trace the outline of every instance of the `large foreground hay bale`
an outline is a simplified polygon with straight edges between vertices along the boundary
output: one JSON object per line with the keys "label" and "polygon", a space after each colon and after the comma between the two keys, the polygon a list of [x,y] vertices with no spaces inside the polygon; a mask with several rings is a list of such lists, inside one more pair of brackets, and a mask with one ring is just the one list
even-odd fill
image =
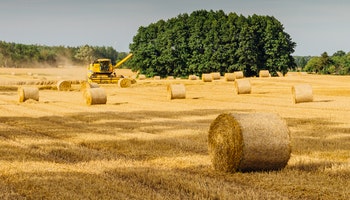
{"label": "large foreground hay bale", "polygon": [[311,102],[313,101],[313,95],[312,86],[308,84],[300,84],[292,86],[292,95],[293,103],[294,103]]}
{"label": "large foreground hay bale", "polygon": [[183,84],[169,84],[167,88],[168,95],[167,96],[169,100],[176,99],[185,99],[186,97],[186,92],[185,85]]}
{"label": "large foreground hay bale", "polygon": [[212,75],[207,73],[203,73],[202,76],[202,81],[205,82],[212,82]]}
{"label": "large foreground hay bale", "polygon": [[225,79],[225,81],[235,81],[235,74],[233,73],[225,73],[224,77]]}
{"label": "large foreground hay bale", "polygon": [[19,102],[25,102],[25,101],[30,99],[32,100],[39,101],[39,89],[36,87],[20,87],[19,86],[18,91]]}
{"label": "large foreground hay bale", "polygon": [[220,80],[221,77],[220,72],[212,72],[211,75],[213,80]]}
{"label": "large foreground hay bale", "polygon": [[259,77],[262,78],[270,77],[270,75],[269,70],[260,70],[259,73]]}
{"label": "large foreground hay bale", "polygon": [[244,76],[243,71],[236,71],[234,72],[235,78],[236,79],[240,79],[244,78]]}
{"label": "large foreground hay bale", "polygon": [[249,114],[235,113],[230,114],[221,114],[211,123],[208,138],[208,148],[210,156],[214,169],[225,172],[248,171],[278,170],[284,168],[290,158],[291,151],[289,130],[284,120],[279,117],[278,115],[270,113],[253,113]]}
{"label": "large foreground hay bale", "polygon": [[57,90],[60,91],[70,91],[71,89],[71,81],[63,80],[61,80],[57,82],[56,87],[57,85]]}
{"label": "large foreground hay bale", "polygon": [[107,100],[107,96],[105,90],[102,88],[88,88],[83,94],[84,99],[85,97],[85,101],[87,105],[102,104],[106,104]]}
{"label": "large foreground hay bale", "polygon": [[132,83],[130,79],[128,78],[122,78],[118,80],[118,86],[121,88],[125,88],[130,87]]}
{"label": "large foreground hay bale", "polygon": [[251,92],[251,85],[250,80],[246,79],[236,79],[234,85],[236,95],[237,94],[250,94]]}

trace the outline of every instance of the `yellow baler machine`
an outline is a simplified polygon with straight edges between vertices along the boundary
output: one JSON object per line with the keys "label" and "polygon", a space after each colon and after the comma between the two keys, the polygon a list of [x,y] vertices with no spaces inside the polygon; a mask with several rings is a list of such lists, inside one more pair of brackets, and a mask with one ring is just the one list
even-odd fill
{"label": "yellow baler machine", "polygon": [[120,61],[114,66],[112,64],[111,59],[102,58],[98,59],[97,59],[92,63],[89,65],[87,73],[88,82],[103,83],[118,83],[118,80],[124,76],[120,75],[117,75],[114,70],[120,66],[125,62],[132,57],[133,54],[130,53],[124,58]]}

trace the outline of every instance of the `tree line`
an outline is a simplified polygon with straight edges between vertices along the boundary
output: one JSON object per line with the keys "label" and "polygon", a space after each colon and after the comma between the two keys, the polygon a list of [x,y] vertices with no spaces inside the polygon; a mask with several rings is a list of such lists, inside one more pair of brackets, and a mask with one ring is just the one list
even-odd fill
{"label": "tree line", "polygon": [[329,56],[327,52],[322,53],[320,56],[302,56],[296,57],[296,63],[298,67],[299,70],[305,71],[310,73],[325,74],[350,75],[350,52],[347,53],[342,50],[336,51],[333,55]]}
{"label": "tree line", "polygon": [[132,67],[149,76],[160,75],[186,76],[190,74],[194,74],[199,75],[203,73],[216,72],[222,73],[242,70],[246,76],[253,76],[258,75],[259,71],[263,69],[268,70],[275,75],[278,71],[285,74],[288,70],[296,67],[292,54],[296,45],[292,40],[289,34],[285,32],[282,24],[275,18],[271,16],[262,16],[254,15],[246,17],[235,13],[225,14],[222,10],[216,11],[196,10],[190,14],[181,14],[176,17],[166,20],[160,20],[145,27],[139,27],[137,34],[133,37],[133,41],[130,45],[130,49],[134,56],[130,62]]}
{"label": "tree line", "polygon": [[113,63],[125,57],[128,54],[124,52],[118,52],[112,47],[105,47],[93,46],[85,45],[77,47],[55,46],[33,45],[20,44],[11,42],[0,41],[0,67],[14,67],[18,68],[27,67],[39,67],[43,66],[56,67],[67,64],[80,65],[85,65],[91,62],[95,59],[100,58],[110,58]]}

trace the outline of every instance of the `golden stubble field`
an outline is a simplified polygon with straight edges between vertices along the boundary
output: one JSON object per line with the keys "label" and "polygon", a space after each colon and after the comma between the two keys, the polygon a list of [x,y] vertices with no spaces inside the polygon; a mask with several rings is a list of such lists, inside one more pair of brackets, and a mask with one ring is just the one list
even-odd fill
{"label": "golden stubble field", "polygon": [[[199,80],[140,80],[128,88],[119,88],[115,85],[101,85],[106,91],[108,99],[106,105],[86,106],[78,84],[73,86],[71,91],[60,91],[40,85],[40,102],[32,101],[19,103],[16,89],[20,81],[57,80],[61,79],[74,80],[82,80],[85,76],[85,68],[73,68],[11,69],[0,68],[0,199],[7,199],[348,199],[350,192],[349,184],[350,174],[350,76],[291,75],[284,77],[260,78],[250,78],[252,85],[252,93],[247,95],[235,95],[233,91],[233,83],[222,80],[205,83]],[[239,173],[231,174],[214,171],[211,165],[207,146],[209,125],[220,114],[234,112],[247,113],[262,112],[277,113],[286,121],[291,134],[292,155],[286,168],[280,171]],[[313,86],[314,102],[296,104],[292,104],[291,87],[299,83],[309,83]],[[186,99],[167,100],[167,85],[172,83],[183,83],[186,87]]]}

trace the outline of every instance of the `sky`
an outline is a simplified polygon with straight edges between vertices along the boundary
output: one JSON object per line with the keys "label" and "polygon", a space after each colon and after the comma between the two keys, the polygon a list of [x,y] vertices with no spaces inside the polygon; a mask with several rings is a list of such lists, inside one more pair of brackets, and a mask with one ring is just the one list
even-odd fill
{"label": "sky", "polygon": [[289,34],[297,45],[293,55],[304,56],[318,56],[325,52],[331,55],[339,50],[350,51],[350,13],[350,1],[344,0],[224,0],[103,0],[0,0],[0,41],[53,46],[61,45],[74,47],[83,45],[100,46],[110,46],[121,52],[129,52],[129,47],[140,26],[147,26],[162,19],[166,20],[185,13],[189,14],[197,10],[223,10],[226,14],[235,13],[247,16],[255,14],[273,16],[283,24],[285,32]]}

